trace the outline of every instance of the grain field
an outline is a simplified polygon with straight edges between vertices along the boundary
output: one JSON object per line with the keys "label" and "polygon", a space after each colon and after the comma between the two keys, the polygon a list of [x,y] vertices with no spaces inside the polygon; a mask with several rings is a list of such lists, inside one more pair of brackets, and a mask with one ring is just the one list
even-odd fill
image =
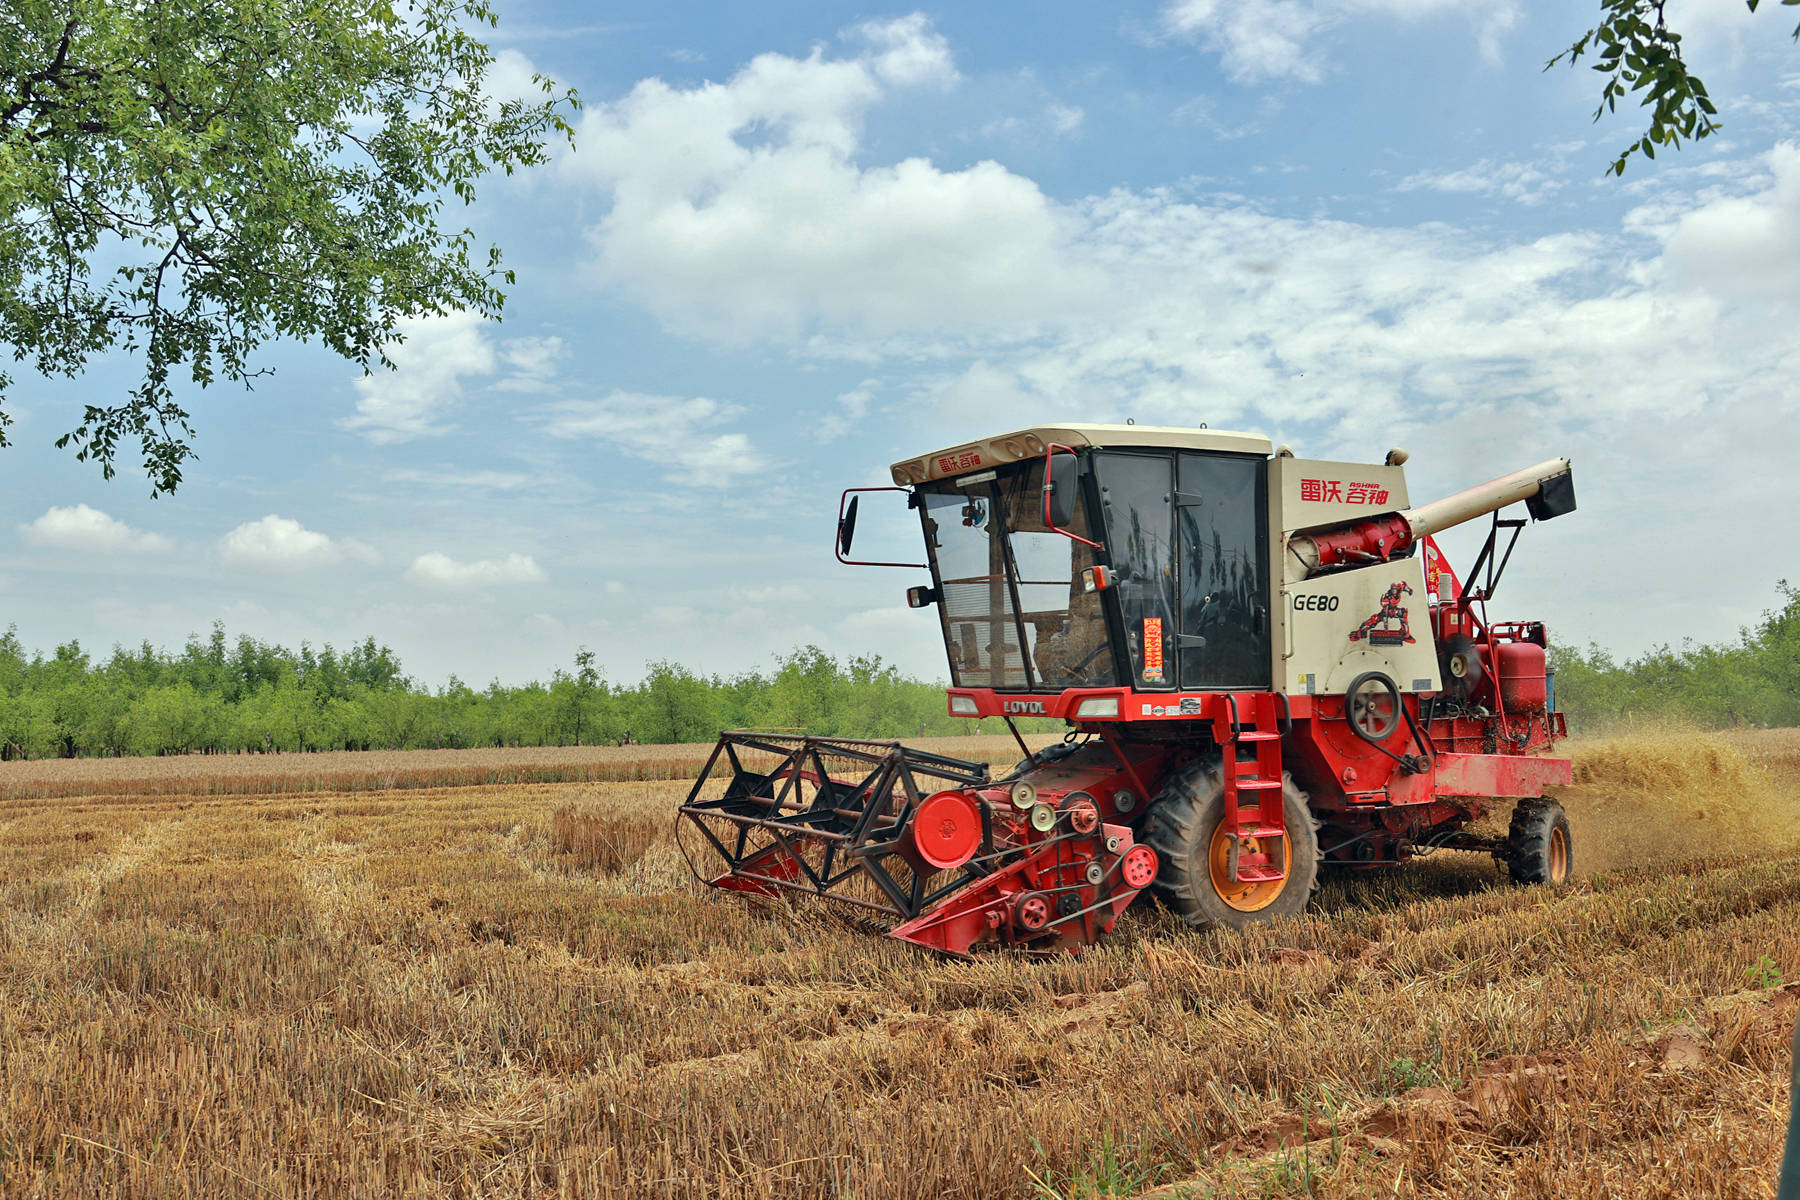
{"label": "grain field", "polygon": [[102,770],[81,783],[0,780],[0,1195],[23,1197],[949,1197],[1770,1196],[1789,1099],[1786,1048],[1800,996],[1800,733],[1713,736],[1686,731],[1577,745],[1578,781],[1568,796],[1585,877],[1562,891],[1512,889],[1486,859],[1450,858],[1327,882],[1306,917],[1237,934],[1183,932],[1153,909],[1133,909],[1107,943],[1075,960],[949,962],[851,932],[807,909],[711,896],[689,878],[668,818],[688,785],[677,779],[500,780],[449,788],[389,763],[406,787],[260,776],[196,773],[188,790]]}

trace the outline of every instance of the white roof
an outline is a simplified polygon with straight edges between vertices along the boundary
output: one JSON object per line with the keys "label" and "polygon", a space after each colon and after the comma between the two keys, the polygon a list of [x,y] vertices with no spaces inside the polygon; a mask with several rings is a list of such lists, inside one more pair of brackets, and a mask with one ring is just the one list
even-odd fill
{"label": "white roof", "polygon": [[1273,451],[1269,438],[1258,434],[1188,427],[1071,423],[1037,426],[964,443],[893,464],[894,481],[904,486],[981,470],[1043,455],[1047,446],[1057,444],[1076,448],[1099,447],[1150,447],[1268,455]]}

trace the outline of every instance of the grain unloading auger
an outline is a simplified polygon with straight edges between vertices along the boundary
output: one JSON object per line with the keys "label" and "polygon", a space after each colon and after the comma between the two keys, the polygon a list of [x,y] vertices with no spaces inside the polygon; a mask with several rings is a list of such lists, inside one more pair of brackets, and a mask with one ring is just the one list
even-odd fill
{"label": "grain unloading auger", "polygon": [[[952,715],[1061,718],[1070,734],[996,779],[985,766],[886,742],[727,732],[681,810],[723,865],[703,876],[716,887],[761,895],[811,894],[900,939],[958,955],[989,947],[1071,951],[1096,940],[1145,891],[1194,924],[1240,925],[1302,910],[1322,868],[1376,867],[1447,848],[1493,854],[1519,883],[1563,883],[1572,865],[1568,820],[1547,791],[1570,782],[1569,761],[1544,755],[1566,732],[1553,700],[1541,622],[1491,622],[1485,609],[1526,520],[1499,514],[1521,500],[1536,521],[1575,510],[1571,466],[1558,458],[1420,507],[1408,507],[1401,450],[1379,465],[1303,460],[1253,434],[1139,426],[1067,425],[1017,431],[894,464],[895,487],[850,489],[840,506],[837,555],[849,563],[861,492],[900,491],[922,522],[926,562],[865,564],[928,569],[932,582],[907,591],[912,607],[937,607],[950,666]],[[1430,535],[1492,513],[1492,527],[1467,583],[1459,583]],[[1516,801],[1505,838],[1467,831],[1497,798]]]}

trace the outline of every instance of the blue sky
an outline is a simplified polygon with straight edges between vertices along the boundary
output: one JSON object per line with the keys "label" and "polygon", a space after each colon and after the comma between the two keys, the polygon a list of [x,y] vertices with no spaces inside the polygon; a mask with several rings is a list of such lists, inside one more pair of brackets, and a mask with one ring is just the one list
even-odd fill
{"label": "blue sky", "polygon": [[[1776,579],[1800,576],[1793,391],[1800,284],[1800,63],[1791,10],[1719,0],[1668,5],[1727,123],[1721,136],[1605,178],[1605,165],[1639,130],[1631,114],[1593,124],[1594,73],[1541,69],[1599,7],[1506,0],[1196,0],[1135,4],[594,6],[501,1],[496,86],[518,89],[536,68],[583,93],[576,149],[528,176],[487,182],[468,218],[519,274],[500,325],[457,317],[419,322],[393,354],[400,370],[370,378],[313,346],[271,347],[272,379],[190,395],[202,455],[175,496],[154,500],[130,463],[112,483],[50,446],[89,395],[118,394],[134,365],[121,356],[71,385],[21,377],[10,398],[16,446],[0,453],[0,617],[31,646],[178,643],[213,622],[286,644],[378,637],[427,682],[540,679],[587,644],[617,681],[661,657],[724,673],[759,666],[799,643],[881,655],[924,677],[944,674],[934,621],[902,603],[916,573],[838,567],[828,545],[840,488],[884,482],[886,464],[966,437],[1043,421],[1124,420],[1260,430],[1310,456],[1372,460],[1405,444],[1415,500],[1563,453],[1575,459],[1581,512],[1526,534],[1495,613],[1547,620],[1556,638],[1635,652],[1660,641],[1725,639],[1775,601]],[[1466,566],[1479,539],[1464,532],[1446,546]],[[866,549],[902,527],[866,520]]]}

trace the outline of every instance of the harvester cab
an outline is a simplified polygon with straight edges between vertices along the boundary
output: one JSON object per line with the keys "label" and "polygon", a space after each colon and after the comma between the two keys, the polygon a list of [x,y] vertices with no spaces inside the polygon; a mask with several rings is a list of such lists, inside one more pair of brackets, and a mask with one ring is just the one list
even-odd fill
{"label": "harvester cab", "polygon": [[[1322,868],[1389,864],[1445,848],[1493,853],[1519,882],[1563,882],[1573,862],[1567,819],[1546,790],[1569,782],[1569,762],[1544,755],[1566,732],[1549,684],[1541,622],[1490,622],[1485,608],[1527,519],[1499,515],[1517,501],[1541,521],[1575,509],[1570,464],[1557,458],[1425,506],[1409,507],[1402,450],[1377,465],[1300,459],[1256,434],[1133,425],[1062,425],[1015,431],[893,464],[893,488],[847,490],[839,511],[837,557],[850,564],[861,495],[898,491],[921,523],[924,563],[931,581],[907,592],[914,608],[935,608],[947,652],[949,712],[966,717],[1058,717],[1071,728],[1063,744],[1025,756],[1011,775],[893,743],[727,732],[681,812],[724,865],[707,882],[754,894],[813,893],[881,931],[952,954],[992,945],[1067,951],[1095,941],[1146,890],[1193,924],[1238,924],[1301,911]],[[1492,513],[1489,537],[1466,583],[1459,582],[1430,535]],[[1476,836],[1465,828],[1498,798],[1517,801],[1506,838]]]}

